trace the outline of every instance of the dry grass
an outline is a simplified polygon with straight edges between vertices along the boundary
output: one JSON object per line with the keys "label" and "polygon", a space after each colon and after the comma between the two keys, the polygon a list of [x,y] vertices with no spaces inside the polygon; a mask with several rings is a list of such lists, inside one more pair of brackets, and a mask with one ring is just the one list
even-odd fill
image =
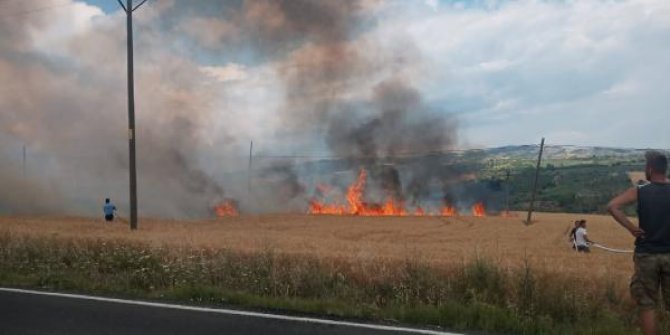
{"label": "dry grass", "polygon": [[644,171],[632,171],[627,173],[631,182],[634,186],[638,185],[638,181],[642,180],[646,180],[646,176]]}
{"label": "dry grass", "polygon": [[141,220],[139,232],[130,232],[124,223],[107,224],[100,220],[68,217],[58,218],[30,218],[0,217],[0,229],[14,233],[67,238],[106,238],[147,242],[153,245],[171,245],[189,247],[223,248],[240,252],[271,251],[280,253],[342,259],[353,261],[387,260],[392,261],[417,260],[437,266],[462,264],[478,257],[491,259],[503,267],[517,267],[528,261],[534,268],[582,277],[586,280],[595,277],[619,278],[623,288],[633,268],[630,254],[614,254],[595,249],[590,255],[577,254],[569,248],[566,234],[575,219],[584,218],[588,221],[589,236],[596,241],[614,248],[632,249],[633,238],[607,216],[537,213],[534,224],[530,226],[523,225],[520,217],[488,217],[484,218],[464,217],[445,218],[423,217],[416,218],[398,217],[355,217],[284,215],[247,216],[197,221]]}
{"label": "dry grass", "polygon": [[[306,313],[384,320],[390,319],[419,324],[520,334],[621,335],[634,333],[633,305],[626,291],[632,264],[630,254],[615,254],[597,250],[590,254],[577,254],[569,248],[566,235],[575,219],[586,218],[591,238],[612,247],[631,248],[632,238],[608,217],[539,213],[533,226],[524,225],[520,217],[461,217],[447,218],[425,217],[351,217],[292,215],[249,216],[197,221],[141,220],[139,231],[130,232],[126,224],[83,218],[28,218],[0,217],[0,282],[4,285],[107,294],[214,304],[230,304],[255,308],[271,308]],[[663,321],[663,329],[670,330],[670,323]]]}

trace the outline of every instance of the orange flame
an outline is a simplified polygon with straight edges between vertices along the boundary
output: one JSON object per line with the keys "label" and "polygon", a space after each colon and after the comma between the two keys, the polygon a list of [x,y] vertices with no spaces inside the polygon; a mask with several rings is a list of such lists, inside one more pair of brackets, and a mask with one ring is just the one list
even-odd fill
{"label": "orange flame", "polygon": [[310,207],[309,214],[322,214],[339,215],[343,215],[348,213],[347,209],[343,206],[333,205],[327,205],[322,203],[315,200],[311,200],[310,203]]}
{"label": "orange flame", "polygon": [[478,202],[472,206],[472,212],[473,216],[478,217],[482,217],[486,216],[486,210],[484,204],[480,202]]}
{"label": "orange flame", "polygon": [[347,201],[350,207],[350,214],[359,215],[363,214],[364,210],[364,206],[362,200],[364,190],[366,182],[367,176],[367,170],[361,169],[358,177],[354,183],[349,186],[346,196]]}
{"label": "orange flame", "polygon": [[229,200],[228,200],[219,204],[214,207],[214,211],[217,216],[217,217],[234,216],[238,216],[239,214],[236,205],[233,201]]}
{"label": "orange flame", "polygon": [[455,207],[449,205],[442,207],[440,215],[443,216],[449,217],[457,215],[457,212]]}
{"label": "orange flame", "polygon": [[[314,199],[310,202],[308,213],[313,214],[348,215],[371,216],[400,216],[407,215],[403,205],[393,199],[388,199],[384,204],[368,204],[363,199],[367,178],[367,170],[361,169],[356,179],[348,188],[346,194],[346,201],[348,206],[336,205],[329,205]],[[316,190],[322,193],[327,188],[323,185],[318,185]]]}
{"label": "orange flame", "polygon": [[[412,212],[407,211],[402,201],[398,201],[397,199],[389,198],[382,204],[372,204],[364,202],[364,197],[367,180],[367,170],[361,169],[357,177],[348,188],[345,196],[346,200],[346,205],[334,204],[328,204],[313,198],[309,203],[308,214],[340,215],[375,216],[405,216],[409,215],[418,216],[434,215],[441,216],[453,216],[458,215],[456,208],[450,205],[444,206],[437,212],[427,212],[423,207],[419,206]],[[473,216],[485,216],[485,209],[483,203],[478,203],[473,206]],[[318,184],[316,188],[317,193],[323,195],[330,192],[330,186],[322,184]]]}

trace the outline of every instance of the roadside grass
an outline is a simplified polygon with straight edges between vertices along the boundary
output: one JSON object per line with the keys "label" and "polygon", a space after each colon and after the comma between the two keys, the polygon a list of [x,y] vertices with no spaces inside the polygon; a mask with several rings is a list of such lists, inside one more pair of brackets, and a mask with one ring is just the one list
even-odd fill
{"label": "roadside grass", "polygon": [[[520,268],[504,268],[494,261],[482,258],[456,266],[441,268],[410,259],[403,262],[379,261],[362,262],[281,254],[273,252],[245,253],[221,249],[208,249],[157,247],[142,243],[117,240],[42,238],[0,232],[0,285],[17,287],[80,292],[130,298],[158,299],[186,303],[274,310],[348,318],[442,327],[454,330],[480,330],[501,334],[636,334],[634,308],[615,283],[603,277],[597,285],[586,285],[575,278],[545,271],[537,271],[527,264]],[[661,329],[668,330],[670,321],[663,319]]]}

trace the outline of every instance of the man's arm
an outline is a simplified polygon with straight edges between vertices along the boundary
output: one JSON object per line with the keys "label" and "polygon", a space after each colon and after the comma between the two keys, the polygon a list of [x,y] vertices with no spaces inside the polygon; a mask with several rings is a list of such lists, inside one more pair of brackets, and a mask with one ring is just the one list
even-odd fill
{"label": "man's arm", "polygon": [[638,192],[636,186],[627,190],[611,200],[607,207],[609,212],[618,223],[629,231],[636,238],[640,237],[644,238],[644,231],[637,227],[630,221],[621,208],[624,206],[632,204],[637,201],[637,194]]}
{"label": "man's arm", "polygon": [[585,231],[584,236],[584,238],[587,243],[591,244],[595,244],[595,242],[594,241],[589,239],[588,236],[588,235]]}

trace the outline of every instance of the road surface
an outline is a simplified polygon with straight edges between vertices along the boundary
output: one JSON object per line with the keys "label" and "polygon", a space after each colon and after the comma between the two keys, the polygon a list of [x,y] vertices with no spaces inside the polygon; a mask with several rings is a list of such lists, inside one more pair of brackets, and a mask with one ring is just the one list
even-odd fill
{"label": "road surface", "polygon": [[412,334],[441,335],[460,335],[456,334],[409,328],[290,316],[234,310],[208,308],[78,295],[0,288],[0,334],[65,334],[69,335],[88,334],[236,334],[313,334],[336,335],[407,335]]}

